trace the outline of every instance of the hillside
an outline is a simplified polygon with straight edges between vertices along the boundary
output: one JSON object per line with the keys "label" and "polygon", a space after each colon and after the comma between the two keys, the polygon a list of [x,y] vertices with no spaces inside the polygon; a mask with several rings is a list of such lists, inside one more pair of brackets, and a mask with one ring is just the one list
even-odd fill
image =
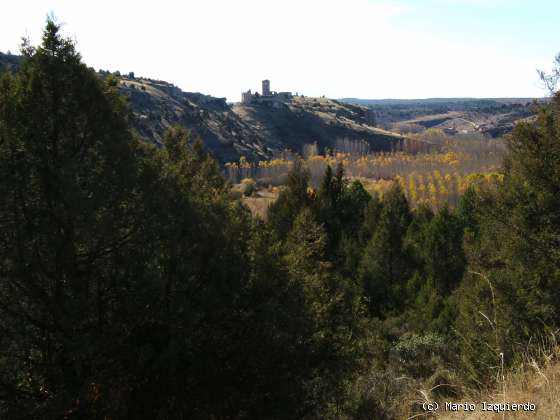
{"label": "hillside", "polygon": [[14,69],[16,68],[19,61],[19,56],[14,55],[7,53],[9,54],[7,54],[0,52],[0,71],[6,69]]}
{"label": "hillside", "polygon": [[535,112],[534,103],[547,100],[542,98],[443,98],[421,99],[382,99],[376,100],[366,99],[346,98],[339,101],[346,103],[366,106],[375,112],[379,126],[401,133],[416,132],[428,128],[435,128],[443,130],[448,134],[467,134],[478,133],[492,137],[500,137],[510,132],[516,122],[532,117]]}
{"label": "hillside", "polygon": [[131,109],[135,117],[134,124],[140,134],[148,141],[160,143],[166,128],[174,124],[182,125],[201,137],[217,159],[221,162],[236,161],[243,155],[250,160],[260,160],[270,158],[286,149],[301,153],[303,145],[316,142],[320,149],[334,146],[337,139],[366,140],[372,150],[389,150],[404,137],[375,127],[372,112],[365,107],[341,103],[332,99],[297,97],[284,101],[275,101],[245,105],[228,105],[224,99],[196,93],[187,93],[166,82],[140,78],[129,79],[123,78],[120,83],[120,90],[129,98]]}
{"label": "hillside", "polygon": [[367,106],[403,106],[407,105],[422,106],[432,106],[436,105],[445,106],[449,106],[453,104],[458,107],[462,108],[469,107],[479,107],[492,104],[514,104],[519,103],[524,104],[533,101],[535,98],[437,98],[415,99],[371,99],[349,98],[341,98],[340,101],[342,102]]}
{"label": "hillside", "polygon": [[[229,105],[224,98],[214,97],[200,93],[185,92],[168,82],[146,78],[138,78],[133,75],[121,76],[119,72],[119,90],[128,98],[133,117],[133,126],[146,141],[159,144],[167,128],[175,124],[182,125],[201,138],[212,153],[221,163],[238,160],[243,155],[249,160],[268,159],[287,149],[301,153],[303,145],[316,142],[320,149],[334,146],[337,139],[366,140],[372,150],[390,150],[404,137],[375,127],[373,113],[366,107],[320,98],[295,97],[291,100],[247,105]],[[16,69],[20,56],[0,53],[0,68]],[[99,71],[102,77],[108,76],[107,72]]]}
{"label": "hillside", "polygon": [[[186,92],[167,82],[145,78],[135,78],[133,74],[120,77],[119,89],[128,98],[133,116],[133,125],[145,140],[154,143],[160,143],[167,128],[175,124],[184,126],[202,139],[208,148],[221,163],[236,161],[242,156],[253,161],[270,159],[286,149],[300,153],[304,144],[317,143],[319,151],[334,147],[339,139],[364,140],[370,145],[370,150],[390,150],[404,138],[401,134],[421,131],[427,128],[438,128],[451,135],[478,133],[498,137],[510,132],[516,121],[533,117],[532,98],[502,98],[488,99],[466,98],[446,98],[398,100],[389,99],[375,100],[348,98],[338,100],[297,96],[288,100],[266,101],[249,104],[227,104],[225,98],[218,98],[198,93]],[[0,53],[0,68],[15,69],[19,60],[18,56]],[[99,72],[103,77],[107,72]]]}
{"label": "hillside", "polygon": [[320,148],[333,147],[336,139],[347,138],[353,140],[366,140],[373,150],[389,150],[393,144],[400,141],[403,137],[399,135],[376,127],[374,121],[374,115],[371,111],[364,107],[345,104],[328,98],[310,98],[298,96],[287,102],[265,103],[253,105],[235,105],[232,109],[234,113],[256,132],[268,139],[271,146],[277,149],[287,147],[293,150],[299,150],[301,145],[316,142]]}

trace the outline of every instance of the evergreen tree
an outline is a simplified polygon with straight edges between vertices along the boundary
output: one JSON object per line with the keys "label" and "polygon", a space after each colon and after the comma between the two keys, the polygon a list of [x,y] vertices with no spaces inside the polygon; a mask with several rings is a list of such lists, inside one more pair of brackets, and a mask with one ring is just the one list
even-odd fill
{"label": "evergreen tree", "polygon": [[[471,235],[468,242],[470,273],[466,278],[461,293],[466,298],[461,302],[457,329],[466,342],[463,354],[464,366],[474,381],[483,381],[493,376],[495,369],[500,363],[499,354],[504,354],[506,364],[511,363],[514,356],[528,342],[559,322],[560,258],[560,216],[558,210],[560,203],[560,138],[559,127],[560,96],[556,94],[549,105],[540,110],[536,121],[517,124],[508,142],[508,155],[505,161],[503,183],[491,186],[469,200],[475,212],[474,223],[476,235]],[[492,360],[492,365],[481,365],[477,360]]]}
{"label": "evergreen tree", "polygon": [[372,198],[359,181],[355,181],[345,189],[341,202],[341,223],[343,227],[341,238],[338,244],[336,264],[341,274],[347,278],[355,278],[356,271],[360,261],[363,247],[361,237],[361,231],[364,221],[367,206]]}
{"label": "evergreen tree", "polygon": [[363,311],[358,289],[347,285],[332,270],[331,264],[327,260],[327,236],[322,227],[316,222],[310,209],[304,209],[297,217],[286,241],[285,262],[292,282],[301,286],[304,298],[302,305],[306,310],[305,317],[299,320],[299,324],[307,327],[312,334],[308,336],[306,366],[319,374],[322,379],[309,381],[305,390],[309,395],[314,396],[309,402],[310,405],[317,404],[317,399],[323,400],[322,407],[327,407],[329,403],[340,402],[347,390],[344,386],[354,375],[364,350],[363,345],[364,330]]}
{"label": "evergreen tree", "polygon": [[[140,296],[152,287],[142,274],[141,266],[149,260],[147,223],[144,219],[142,197],[143,184],[152,182],[143,176],[144,151],[129,131],[124,101],[116,94],[114,80],[104,84],[83,64],[71,41],[61,37],[58,24],[49,19],[38,49],[24,43],[22,63],[16,75],[2,75],[0,95],[0,218],[2,222],[0,237],[0,327],[11,342],[1,342],[2,352],[7,356],[0,366],[7,416],[59,418],[68,410],[88,409],[100,384],[107,385],[106,392],[119,382],[119,366],[113,365],[112,373],[107,355],[119,348],[145,301]],[[6,365],[5,360],[20,360]]]}
{"label": "evergreen tree", "polygon": [[286,188],[282,190],[276,202],[271,205],[268,212],[268,219],[270,224],[279,234],[281,238],[285,238],[290,230],[295,219],[301,210],[311,205],[312,201],[308,193],[309,179],[309,171],[305,168],[302,159],[296,159],[289,173]]}
{"label": "evergreen tree", "polygon": [[425,233],[421,251],[421,256],[425,274],[433,279],[438,293],[444,296],[448,296],[457,286],[460,282],[464,273],[466,262],[462,244],[463,234],[463,226],[456,216],[445,206],[431,221]]}
{"label": "evergreen tree", "polygon": [[[414,252],[417,262],[417,271],[409,282],[408,291],[411,298],[415,303],[415,312],[413,322],[419,330],[431,329],[443,334],[450,334],[455,315],[455,302],[452,293],[459,285],[463,277],[466,266],[466,260],[463,248],[463,224],[447,207],[443,207],[429,222],[425,222],[416,234],[414,245]],[[410,236],[413,229],[409,229]]]}
{"label": "evergreen tree", "polygon": [[374,193],[364,210],[364,216],[363,225],[360,231],[360,243],[365,246],[373,236],[377,228],[383,207],[383,204],[378,194]]}
{"label": "evergreen tree", "polygon": [[337,168],[336,177],[328,164],[323,179],[317,193],[317,198],[314,203],[316,218],[324,227],[327,234],[327,243],[326,247],[329,260],[334,261],[337,248],[344,228],[343,227],[341,218],[342,202],[342,197],[346,186],[343,177],[343,169],[340,163]]}
{"label": "evergreen tree", "polygon": [[399,185],[395,183],[391,189],[386,193],[383,199],[383,207],[373,236],[366,246],[359,269],[358,273],[364,287],[365,293],[369,300],[370,311],[372,315],[380,316],[386,314],[388,310],[396,309],[403,300],[404,292],[404,286],[410,275],[411,267],[410,257],[405,246],[405,235],[411,221],[411,213],[405,196]]}
{"label": "evergreen tree", "polygon": [[474,188],[470,186],[465,192],[459,201],[457,208],[457,215],[462,224],[469,234],[474,235],[478,235],[478,224],[476,218],[476,204],[477,206],[476,197],[476,192]]}
{"label": "evergreen tree", "polygon": [[2,75],[0,86],[0,332],[0,417],[5,418],[250,418],[284,418],[321,417],[322,410],[342,395],[345,382],[356,372],[363,332],[360,297],[332,274],[325,257],[325,231],[312,219],[307,189],[308,175],[299,162],[295,164],[284,199],[272,213],[274,229],[251,221],[249,211],[232,199],[213,159],[185,130],[174,127],[165,135],[164,148],[140,144],[128,127],[126,105],[116,92],[116,81],[108,76],[104,81],[82,63],[71,41],[62,38],[57,25],[49,19],[40,48],[25,45],[22,67],[13,75]]}
{"label": "evergreen tree", "polygon": [[347,236],[358,237],[365,220],[366,210],[371,199],[371,195],[366,191],[361,182],[356,180],[346,187],[341,198],[341,217],[341,222],[344,227],[344,231]]}

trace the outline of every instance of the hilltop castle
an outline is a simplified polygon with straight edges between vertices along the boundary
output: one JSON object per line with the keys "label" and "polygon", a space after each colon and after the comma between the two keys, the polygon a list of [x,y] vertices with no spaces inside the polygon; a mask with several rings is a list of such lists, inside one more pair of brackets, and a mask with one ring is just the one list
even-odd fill
{"label": "hilltop castle", "polygon": [[276,92],[270,90],[270,80],[262,80],[262,95],[257,92],[253,94],[250,89],[246,92],[242,92],[242,98],[241,103],[245,105],[262,102],[275,101],[286,101],[292,98],[292,92]]}

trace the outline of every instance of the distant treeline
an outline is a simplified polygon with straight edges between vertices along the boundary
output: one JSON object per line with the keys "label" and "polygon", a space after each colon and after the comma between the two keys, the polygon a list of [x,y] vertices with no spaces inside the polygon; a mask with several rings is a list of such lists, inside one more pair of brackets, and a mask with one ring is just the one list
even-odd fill
{"label": "distant treeline", "polygon": [[342,102],[372,107],[455,107],[460,107],[461,110],[489,107],[495,107],[503,105],[527,105],[537,101],[545,101],[545,98],[439,98],[417,99],[370,99],[344,98],[338,100]]}

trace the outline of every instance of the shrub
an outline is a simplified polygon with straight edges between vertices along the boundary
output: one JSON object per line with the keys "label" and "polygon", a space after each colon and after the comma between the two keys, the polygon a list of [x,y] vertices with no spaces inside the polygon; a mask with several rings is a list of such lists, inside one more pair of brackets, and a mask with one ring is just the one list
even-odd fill
{"label": "shrub", "polygon": [[246,178],[241,181],[240,188],[241,193],[246,196],[251,196],[256,190],[256,182],[251,178]]}

